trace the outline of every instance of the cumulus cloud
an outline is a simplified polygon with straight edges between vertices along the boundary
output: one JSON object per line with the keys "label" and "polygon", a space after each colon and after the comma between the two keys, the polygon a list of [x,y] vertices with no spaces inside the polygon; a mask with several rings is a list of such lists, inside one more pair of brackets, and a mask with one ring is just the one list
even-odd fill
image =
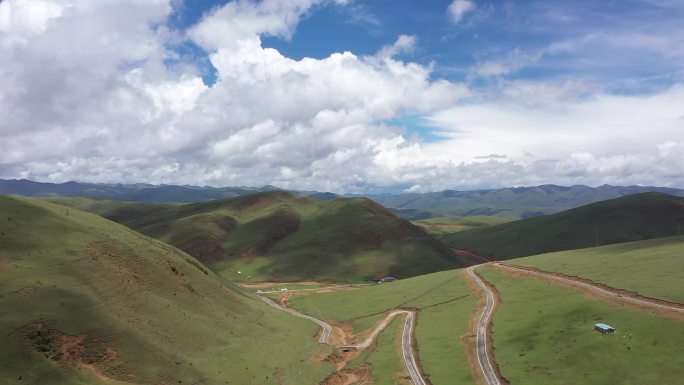
{"label": "cumulus cloud", "polygon": [[[643,183],[684,185],[682,121],[683,89],[680,85],[651,95],[611,96],[592,83],[570,80],[558,83],[506,81],[488,93],[471,91],[465,84],[436,79],[431,66],[398,59],[400,54],[413,52],[417,44],[416,36],[400,35],[369,58],[342,51],[321,59],[292,59],[261,43],[262,36],[292,37],[300,20],[316,6],[334,3],[325,0],[257,1],[237,0],[211,10],[185,32],[168,27],[176,1],[5,0],[0,3],[0,79],[0,177],[54,181],[133,182],[227,185],[275,185],[288,188],[359,192],[408,189],[418,191],[448,188],[545,183]],[[446,140],[423,144],[402,135],[402,128],[383,123],[407,115],[427,116]],[[181,42],[201,45],[218,75],[212,86],[204,85],[198,67],[191,60],[170,67],[167,62],[185,60],[171,48]],[[339,7],[351,2],[338,0]]]}
{"label": "cumulus cloud", "polygon": [[[53,1],[55,12],[29,14],[15,11],[21,2],[9,0],[0,4],[2,19],[0,42],[12,48],[0,60],[0,70],[6,81],[0,93],[0,108],[5,118],[0,125],[0,163],[5,177],[29,177],[46,180],[136,181],[225,184],[278,184],[285,186],[345,188],[345,183],[354,184],[366,177],[358,172],[384,139],[397,135],[398,129],[374,123],[407,111],[432,111],[450,106],[469,92],[463,85],[430,79],[431,69],[419,64],[394,60],[393,55],[411,50],[416,38],[401,35],[393,45],[387,47],[381,61],[344,52],[321,59],[292,60],[261,44],[261,35],[290,37],[298,21],[318,1],[234,1],[213,10],[188,31],[187,37],[206,49],[217,74],[216,85],[205,86],[193,65],[170,69],[163,62],[176,56],[166,46],[182,37],[163,26],[173,9],[169,1],[92,3],[87,1]],[[347,169],[351,160],[359,163],[354,170]]]}
{"label": "cumulus cloud", "polygon": [[471,0],[453,0],[453,2],[449,5],[447,9],[447,13],[450,19],[453,24],[458,24],[463,18],[466,14],[472,11],[476,8],[475,2]]}

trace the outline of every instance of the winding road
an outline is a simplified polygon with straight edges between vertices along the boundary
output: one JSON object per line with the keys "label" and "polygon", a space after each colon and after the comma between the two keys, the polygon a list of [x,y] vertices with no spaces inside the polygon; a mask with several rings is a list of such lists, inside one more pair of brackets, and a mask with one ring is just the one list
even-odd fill
{"label": "winding road", "polygon": [[476,326],[476,347],[477,359],[485,380],[488,385],[501,385],[501,383],[495,369],[493,359],[489,356],[487,344],[487,330],[493,314],[495,306],[495,299],[492,291],[474,271],[477,266],[472,266],[466,269],[467,274],[481,289],[485,293],[486,303]]}
{"label": "winding road", "polygon": [[[415,312],[409,310],[399,309],[392,311],[376,326],[368,337],[362,342],[357,344],[349,345],[334,346],[340,349],[351,348],[360,350],[368,348],[377,337],[390,323],[395,317],[401,314],[406,314],[406,318],[402,335],[402,356],[407,370],[414,385],[428,385],[421,374],[417,364],[416,355],[413,349],[412,340],[415,324]],[[286,307],[282,306],[269,298],[262,296],[243,290],[244,293],[253,298],[261,300],[274,308],[288,313],[294,316],[312,321],[321,326],[322,332],[319,338],[319,342],[333,346],[333,345],[329,341],[332,330],[332,326],[324,321],[315,318]]]}

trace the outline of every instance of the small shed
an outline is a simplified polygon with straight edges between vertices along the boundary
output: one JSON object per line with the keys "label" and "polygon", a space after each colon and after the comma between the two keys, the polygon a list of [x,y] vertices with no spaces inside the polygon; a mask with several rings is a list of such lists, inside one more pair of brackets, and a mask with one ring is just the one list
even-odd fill
{"label": "small shed", "polygon": [[397,280],[395,277],[387,276],[382,279],[382,282],[393,282]]}
{"label": "small shed", "polygon": [[612,334],[617,330],[613,327],[609,325],[602,323],[597,323],[595,324],[594,325],[594,330],[596,330],[603,334]]}

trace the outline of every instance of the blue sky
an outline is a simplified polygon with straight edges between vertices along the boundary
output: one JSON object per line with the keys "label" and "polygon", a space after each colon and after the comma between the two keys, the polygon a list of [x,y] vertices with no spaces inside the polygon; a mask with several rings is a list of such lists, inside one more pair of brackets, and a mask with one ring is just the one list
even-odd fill
{"label": "blue sky", "polygon": [[0,177],[48,181],[133,182],[211,185],[275,185],[285,188],[362,193],[464,189],[545,184],[633,184],[684,187],[684,4],[681,0],[523,1],[449,0],[442,1],[394,0],[267,0],[199,1],[179,0],[95,2],[84,0],[5,0],[0,3],[0,71],[3,75],[0,104]]}
{"label": "blue sky", "polygon": [[[451,1],[391,0],[358,0],[345,5],[326,3],[313,7],[303,17],[291,39],[262,35],[263,46],[275,48],[289,58],[298,59],[305,57],[324,58],[335,52],[350,51],[358,55],[371,55],[401,34],[417,36],[419,46],[415,51],[405,55],[405,59],[434,66],[433,76],[484,87],[493,81],[490,77],[474,76],[474,67],[491,60],[514,64],[521,61],[521,67],[504,75],[511,79],[557,80],[582,78],[617,92],[639,92],[666,87],[682,79],[681,65],[675,60],[655,60],[648,51],[624,42],[617,44],[604,41],[606,36],[621,35],[667,36],[670,31],[678,29],[684,18],[684,7],[676,6],[677,1],[639,0],[607,1],[578,0],[574,1],[474,1],[476,8],[465,15],[459,23],[452,23],[446,11]],[[181,29],[189,28],[208,12],[223,5],[226,1],[212,0],[199,2],[187,2],[174,14],[175,26]],[[575,47],[542,53],[554,44],[575,44]]]}

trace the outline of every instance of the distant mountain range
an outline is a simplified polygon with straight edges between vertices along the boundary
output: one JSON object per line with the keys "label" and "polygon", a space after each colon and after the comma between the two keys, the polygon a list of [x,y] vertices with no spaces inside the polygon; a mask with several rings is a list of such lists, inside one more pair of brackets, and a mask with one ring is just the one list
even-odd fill
{"label": "distant mountain range", "polygon": [[[672,188],[643,186],[609,186],[591,187],[579,185],[569,187],[554,185],[539,185],[541,186],[465,191],[448,190],[440,192],[368,195],[368,197],[389,208],[399,215],[412,220],[443,216],[495,216],[517,218],[528,218],[557,212],[601,201],[644,192],[658,192],[676,196],[684,196],[684,190]],[[224,187],[135,184],[99,184],[68,182],[60,184],[35,182],[28,180],[0,180],[0,194],[27,196],[67,196],[129,201],[134,202],[163,202],[194,203],[240,196],[261,192],[282,190],[274,186],[252,187]],[[331,200],[341,196],[330,192],[304,191],[292,191],[300,195],[322,200]]]}
{"label": "distant mountain range", "polygon": [[579,185],[567,187],[555,185],[542,185],[531,187],[508,188],[488,190],[460,191],[448,190],[440,192],[372,196],[371,198],[409,219],[423,219],[433,216],[498,216],[524,219],[558,212],[597,202],[645,192],[657,192],[677,196],[684,196],[684,190],[672,188],[641,186],[615,186],[605,185],[598,187]]}
{"label": "distant mountain range", "polygon": [[3,194],[33,197],[60,196],[83,197],[113,200],[119,200],[135,202],[164,202],[193,203],[240,196],[260,192],[281,190],[273,186],[266,186],[258,188],[248,187],[224,187],[220,188],[192,186],[137,184],[97,184],[73,182],[68,182],[60,184],[35,182],[28,180],[0,180],[0,193]]}

